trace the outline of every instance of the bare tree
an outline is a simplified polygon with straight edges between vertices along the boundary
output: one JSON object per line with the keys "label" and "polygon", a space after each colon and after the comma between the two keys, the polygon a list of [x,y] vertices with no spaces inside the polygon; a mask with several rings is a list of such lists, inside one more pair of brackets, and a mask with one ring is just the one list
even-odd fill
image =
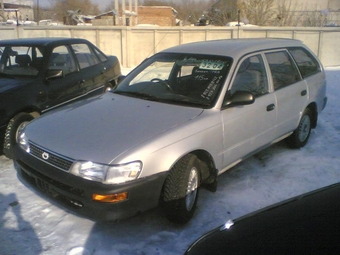
{"label": "bare tree", "polygon": [[291,0],[279,0],[277,4],[277,10],[276,23],[275,21],[273,25],[284,26],[296,26],[298,21],[298,20],[295,15],[295,14],[297,7],[296,2],[294,5]]}
{"label": "bare tree", "polygon": [[[70,14],[66,11],[71,11],[75,12],[76,10],[80,15],[80,13],[86,15],[96,15],[100,13],[99,10],[98,5],[94,4],[91,3],[91,0],[56,0],[52,8],[57,14],[58,21],[59,20],[64,20],[70,18]],[[69,23],[71,22],[67,22],[65,23]]]}
{"label": "bare tree", "polygon": [[228,22],[232,21],[236,21],[238,18],[238,10],[237,1],[218,1],[216,2],[211,4],[210,8],[209,13],[210,16],[213,21],[214,25],[223,26],[225,26]]}
{"label": "bare tree", "polygon": [[325,18],[324,17],[320,11],[309,11],[303,13],[302,26],[307,27],[319,27],[324,26],[325,22]]}
{"label": "bare tree", "polygon": [[275,15],[275,10],[273,6],[274,2],[274,0],[244,0],[240,5],[241,12],[241,16],[249,21],[249,23],[257,25],[268,25],[271,21]]}

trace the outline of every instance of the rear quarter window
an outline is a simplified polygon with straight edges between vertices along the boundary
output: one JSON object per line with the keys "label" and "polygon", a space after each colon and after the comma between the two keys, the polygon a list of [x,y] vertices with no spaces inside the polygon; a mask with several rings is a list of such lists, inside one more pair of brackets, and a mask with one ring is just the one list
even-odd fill
{"label": "rear quarter window", "polygon": [[290,49],[289,50],[290,54],[292,55],[298,67],[303,78],[305,78],[321,71],[320,65],[313,55],[309,53],[306,49],[302,48],[292,48]]}

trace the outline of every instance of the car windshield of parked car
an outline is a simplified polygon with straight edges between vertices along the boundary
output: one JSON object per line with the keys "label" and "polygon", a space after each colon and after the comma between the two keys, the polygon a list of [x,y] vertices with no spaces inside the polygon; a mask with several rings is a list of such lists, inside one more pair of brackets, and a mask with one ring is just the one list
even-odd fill
{"label": "car windshield of parked car", "polygon": [[211,108],[215,103],[229,71],[232,59],[227,57],[194,54],[160,53],[147,60],[130,73],[117,87],[114,93],[150,100],[173,104],[187,105],[192,106],[206,108]]}
{"label": "car windshield of parked car", "polygon": [[43,48],[34,47],[26,46],[7,46],[5,47],[0,47],[1,56],[0,61],[0,74],[10,76],[16,77],[25,76],[34,76],[38,75],[42,62],[43,56]]}

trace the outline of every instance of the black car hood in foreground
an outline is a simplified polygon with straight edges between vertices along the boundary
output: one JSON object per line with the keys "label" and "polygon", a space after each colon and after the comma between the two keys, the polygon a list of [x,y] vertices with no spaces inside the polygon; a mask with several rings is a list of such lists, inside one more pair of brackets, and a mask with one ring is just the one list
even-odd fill
{"label": "black car hood in foreground", "polygon": [[235,220],[233,225],[228,228],[224,225],[208,233],[200,238],[189,248],[185,254],[190,255],[215,254],[213,255],[224,254],[272,254],[340,254],[340,183],[293,198]]}

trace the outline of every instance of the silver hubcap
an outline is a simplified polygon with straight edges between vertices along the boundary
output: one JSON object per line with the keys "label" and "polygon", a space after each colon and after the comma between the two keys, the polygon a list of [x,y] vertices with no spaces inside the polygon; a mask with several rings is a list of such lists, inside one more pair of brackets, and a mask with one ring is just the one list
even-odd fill
{"label": "silver hubcap", "polygon": [[196,168],[194,166],[190,171],[187,188],[186,195],[186,208],[189,212],[193,207],[197,195],[198,181],[198,172]]}
{"label": "silver hubcap", "polygon": [[310,124],[310,119],[308,115],[304,115],[306,116],[303,116],[301,120],[299,134],[299,138],[301,142],[306,141],[304,140],[308,137],[311,123]]}

